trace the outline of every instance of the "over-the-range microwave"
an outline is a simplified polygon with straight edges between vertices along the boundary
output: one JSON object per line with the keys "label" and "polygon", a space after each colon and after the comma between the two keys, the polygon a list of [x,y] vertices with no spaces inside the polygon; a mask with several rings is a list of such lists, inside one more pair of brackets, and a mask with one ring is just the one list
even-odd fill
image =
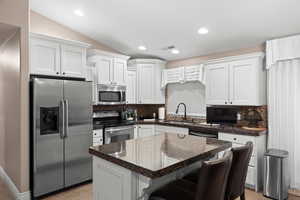
{"label": "over-the-range microwave", "polygon": [[97,104],[102,105],[111,105],[126,104],[126,86],[118,85],[110,85],[98,84],[97,87]]}

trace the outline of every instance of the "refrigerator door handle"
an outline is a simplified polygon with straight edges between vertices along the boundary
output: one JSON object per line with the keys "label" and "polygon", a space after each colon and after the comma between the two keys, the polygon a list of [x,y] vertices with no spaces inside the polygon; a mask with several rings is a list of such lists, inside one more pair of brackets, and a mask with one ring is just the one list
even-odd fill
{"label": "refrigerator door handle", "polygon": [[59,129],[61,139],[63,139],[65,134],[65,105],[63,100],[60,101],[60,106],[59,125],[60,128]]}
{"label": "refrigerator door handle", "polygon": [[69,121],[69,104],[67,99],[65,99],[64,103],[65,101],[65,123],[64,127],[65,127],[64,133],[64,137],[67,138],[68,136]]}

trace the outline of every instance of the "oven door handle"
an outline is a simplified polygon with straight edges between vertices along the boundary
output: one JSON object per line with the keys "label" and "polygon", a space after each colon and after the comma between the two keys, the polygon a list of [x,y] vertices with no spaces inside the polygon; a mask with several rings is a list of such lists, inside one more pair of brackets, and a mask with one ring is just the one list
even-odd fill
{"label": "oven door handle", "polygon": [[105,133],[108,132],[109,133],[121,131],[127,130],[134,129],[134,126],[127,126],[129,127],[125,127],[113,128],[105,128]]}
{"label": "oven door handle", "polygon": [[213,138],[217,138],[217,136],[213,134],[207,134],[192,132],[190,132],[190,135],[201,137]]}

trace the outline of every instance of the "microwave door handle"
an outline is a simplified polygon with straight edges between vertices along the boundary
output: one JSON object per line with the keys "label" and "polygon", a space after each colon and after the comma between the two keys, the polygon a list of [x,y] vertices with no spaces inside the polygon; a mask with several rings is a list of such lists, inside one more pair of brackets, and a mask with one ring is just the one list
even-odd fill
{"label": "microwave door handle", "polygon": [[69,125],[69,104],[67,99],[66,98],[64,102],[65,104],[65,126],[64,137],[66,138],[68,137]]}
{"label": "microwave door handle", "polygon": [[61,139],[65,138],[64,137],[65,131],[65,105],[63,100],[60,101],[60,105],[59,110],[60,110],[59,119],[59,127],[60,131],[59,129]]}

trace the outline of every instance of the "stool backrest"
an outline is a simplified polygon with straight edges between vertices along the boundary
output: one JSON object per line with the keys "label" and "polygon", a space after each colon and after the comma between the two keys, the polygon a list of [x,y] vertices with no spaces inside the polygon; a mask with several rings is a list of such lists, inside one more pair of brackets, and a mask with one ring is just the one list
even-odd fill
{"label": "stool backrest", "polygon": [[227,182],[228,177],[231,166],[232,160],[232,152],[229,151],[224,154],[223,158],[217,160],[204,162],[203,166],[202,167],[199,172],[197,191],[195,200],[205,200],[203,199],[212,200],[224,200],[224,198]]}
{"label": "stool backrest", "polygon": [[245,187],[245,183],[248,170],[248,166],[250,161],[253,150],[253,143],[251,142],[247,142],[245,146],[234,148],[231,150],[233,154],[232,164],[228,179],[227,187],[226,189],[225,200],[233,200],[240,196],[244,194]]}

